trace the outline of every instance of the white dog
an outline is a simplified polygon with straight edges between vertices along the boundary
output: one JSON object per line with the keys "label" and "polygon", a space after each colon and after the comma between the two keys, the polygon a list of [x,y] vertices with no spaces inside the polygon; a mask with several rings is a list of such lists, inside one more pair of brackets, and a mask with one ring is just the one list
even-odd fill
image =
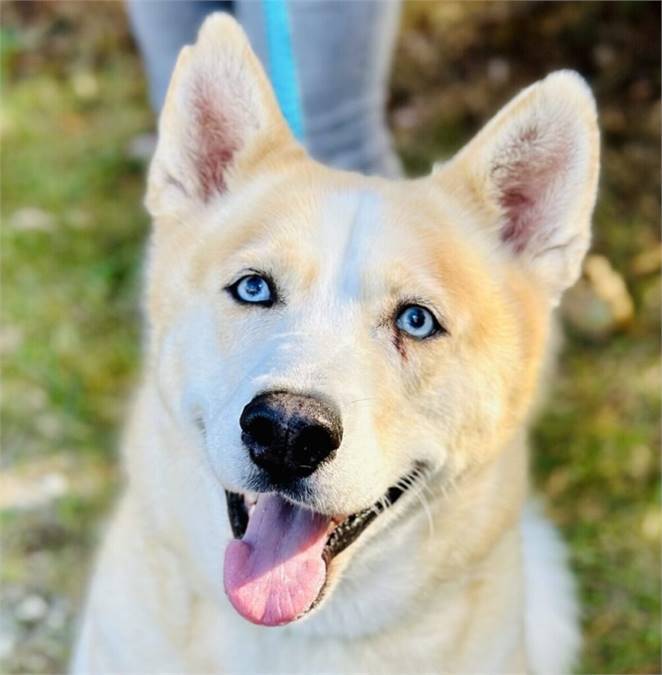
{"label": "white dog", "polygon": [[564,290],[576,280],[588,243],[600,161],[594,99],[583,80],[572,72],[557,72],[519,94],[455,157],[424,179],[396,182],[328,169],[310,159],[289,133],[266,78],[235,21],[217,14],[205,22],[196,45],[182,50],[160,122],[160,140],[150,171],[147,204],[155,222],[147,266],[147,349],[145,371],[123,445],[128,482],[99,558],[74,661],[74,672],[301,673],[561,673],[568,670],[578,647],[577,611],[561,545],[550,525],[528,507],[526,426],[549,341],[552,311]]}

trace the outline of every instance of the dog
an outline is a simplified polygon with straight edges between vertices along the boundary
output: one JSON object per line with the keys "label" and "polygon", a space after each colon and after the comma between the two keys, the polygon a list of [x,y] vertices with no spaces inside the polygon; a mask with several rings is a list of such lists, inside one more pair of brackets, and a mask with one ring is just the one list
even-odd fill
{"label": "dog", "polygon": [[526,430],[549,359],[554,310],[564,290],[577,279],[588,244],[599,169],[599,136],[594,98],[579,74],[559,71],[519,93],[463,149],[424,178],[396,181],[330,169],[312,160],[291,135],[267,79],[239,26],[228,16],[213,15],[203,24],[196,44],[181,51],[160,120],[158,144],[149,171],[146,204],[154,223],[146,263],[146,364],[122,445],[128,480],[99,555],[72,665],[73,673],[223,672],[228,673],[567,673],[579,648],[578,610],[562,543],[531,499],[527,478]]}

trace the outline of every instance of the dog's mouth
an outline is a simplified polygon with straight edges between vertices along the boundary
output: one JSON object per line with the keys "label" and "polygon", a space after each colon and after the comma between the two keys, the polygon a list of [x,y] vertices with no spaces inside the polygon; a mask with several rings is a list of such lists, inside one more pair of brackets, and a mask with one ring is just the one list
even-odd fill
{"label": "dog's mouth", "polygon": [[235,538],[229,543],[225,553],[224,576],[225,591],[234,607],[244,618],[259,625],[276,626],[287,624],[306,614],[320,601],[327,578],[328,567],[333,558],[357,540],[371,523],[396,503],[424,475],[423,466],[417,465],[412,471],[386,491],[385,495],[371,506],[348,516],[338,517],[321,514],[288,500],[278,493],[263,493],[250,497],[226,491],[229,521]]}

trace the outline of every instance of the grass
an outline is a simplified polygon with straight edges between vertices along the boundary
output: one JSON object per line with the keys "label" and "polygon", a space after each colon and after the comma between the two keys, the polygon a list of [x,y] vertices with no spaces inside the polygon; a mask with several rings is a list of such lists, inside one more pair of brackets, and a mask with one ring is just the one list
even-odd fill
{"label": "grass", "polygon": [[[148,223],[142,208],[143,166],[126,150],[133,138],[152,127],[139,65],[117,6],[109,2],[84,15],[76,2],[12,8],[2,28],[3,95],[0,122],[2,138],[2,323],[0,349],[3,361],[2,462],[10,477],[27,486],[41,485],[34,476],[64,475],[69,485],[61,496],[29,508],[6,508],[0,512],[3,544],[2,589],[4,608],[17,611],[24,597],[34,592],[46,598],[50,610],[42,623],[10,619],[2,636],[13,641],[5,665],[9,672],[56,672],[63,669],[96,535],[118,485],[116,466],[117,433],[138,364],[140,261]],[[607,128],[604,177],[597,216],[595,250],[606,255],[624,276],[636,303],[635,319],[628,328],[593,341],[569,331],[548,402],[533,432],[535,478],[569,544],[583,599],[586,644],[579,672],[660,672],[660,555],[659,410],[659,274],[635,273],[632,261],[643,251],[657,245],[659,165],[655,122],[648,133],[640,104],[622,130]],[[481,60],[472,41],[501,4],[474,3],[458,18],[460,5],[449,3],[434,10],[421,3],[408,7],[393,85],[393,112],[397,145],[411,171],[422,172],[432,160],[453,150],[504,98],[484,82],[473,89],[466,71]],[[649,21],[630,7],[626,16],[585,2],[588,19],[618,42],[624,26]],[[442,45],[449,87],[439,86],[433,58],[429,72],[410,55],[413,37]],[[566,17],[568,2],[537,8],[536,27],[559,21],[570,28],[568,43],[589,39],[581,21]],[[612,83],[597,73],[595,81],[602,108],[619,111],[621,104],[613,91],[629,91],[625,82]],[[504,30],[489,33],[502,43],[488,47],[510,59]],[[414,124],[398,124],[398,109],[414,109]],[[513,4],[509,22],[522,22],[522,10]],[[112,21],[119,37],[108,37],[107,22]],[[447,12],[441,29],[435,21],[436,12]],[[653,81],[652,101],[658,96],[659,78]],[[58,610],[65,617],[59,624],[53,619]]]}

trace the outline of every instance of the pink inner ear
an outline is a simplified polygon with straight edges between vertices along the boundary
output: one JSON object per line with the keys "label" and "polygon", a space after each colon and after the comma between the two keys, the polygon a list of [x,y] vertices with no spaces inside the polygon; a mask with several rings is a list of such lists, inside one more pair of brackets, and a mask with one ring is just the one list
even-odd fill
{"label": "pink inner ear", "polygon": [[193,98],[193,121],[194,125],[193,136],[192,158],[197,172],[201,195],[207,202],[214,192],[223,193],[227,188],[226,175],[236,153],[241,147],[240,139],[241,135],[237,126],[221,109],[220,101],[215,101],[210,87],[200,82]]}
{"label": "pink inner ear", "polygon": [[536,223],[533,214],[535,201],[521,190],[516,188],[511,188],[500,193],[500,204],[507,216],[507,220],[501,231],[501,240],[510,243],[518,254],[525,248],[535,229]]}
{"label": "pink inner ear", "polygon": [[549,138],[536,127],[530,127],[523,130],[500,151],[491,171],[497,190],[499,204],[505,216],[505,221],[500,232],[501,240],[511,245],[517,254],[525,250],[534,237],[545,239],[552,233],[547,229],[560,205],[554,202],[563,198],[563,194],[551,195],[569,168],[572,152],[571,143],[564,137]]}

